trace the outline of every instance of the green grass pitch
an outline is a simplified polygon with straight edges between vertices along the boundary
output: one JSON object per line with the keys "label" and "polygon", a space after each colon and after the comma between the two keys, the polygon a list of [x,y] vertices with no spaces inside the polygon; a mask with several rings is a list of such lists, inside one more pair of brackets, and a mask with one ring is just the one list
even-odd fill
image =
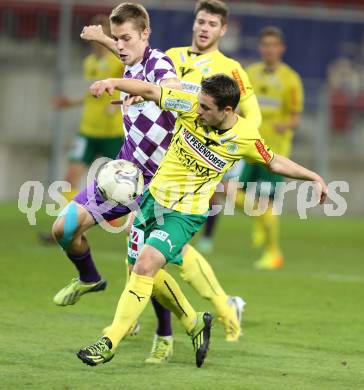
{"label": "green grass pitch", "polygon": [[[364,278],[362,220],[345,218],[313,218],[303,221],[295,217],[282,218],[282,245],[287,261],[284,269],[272,272],[258,272],[251,267],[259,253],[251,248],[249,241],[251,221],[245,216],[223,217],[218,228],[215,251],[210,261],[227,292],[244,297],[248,304],[244,320],[244,335],[238,343],[229,344],[224,341],[224,333],[220,324],[215,322],[210,352],[205,364],[200,370],[195,367],[191,342],[175,319],[175,354],[172,362],[161,366],[149,366],[143,362],[149,351],[154,330],[153,308],[148,307],[141,317],[142,329],[140,334],[123,342],[112,362],[93,368],[82,364],[74,354],[79,348],[97,340],[103,327],[110,323],[124,282],[123,259],[125,255],[125,241],[123,236],[107,234],[97,227],[88,234],[99,269],[109,282],[109,287],[105,292],[84,296],[76,306],[61,308],[53,305],[52,296],[75,275],[71,266],[58,248],[41,246],[36,239],[37,232],[49,229],[52,219],[43,214],[38,216],[38,225],[32,228],[14,204],[1,204],[0,209],[1,220],[0,325],[0,389],[7,389],[184,389],[260,389],[264,390],[303,389],[364,389]],[[186,294],[198,310],[213,310],[209,303],[198,297],[193,290],[176,276]]]}

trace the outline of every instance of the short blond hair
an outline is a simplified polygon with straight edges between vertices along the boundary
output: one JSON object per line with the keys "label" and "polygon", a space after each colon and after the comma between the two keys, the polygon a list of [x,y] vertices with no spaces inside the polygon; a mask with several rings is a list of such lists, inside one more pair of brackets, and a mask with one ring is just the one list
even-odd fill
{"label": "short blond hair", "polygon": [[115,7],[112,11],[109,18],[111,23],[115,24],[120,25],[128,21],[132,22],[139,32],[143,32],[146,28],[150,28],[150,22],[149,15],[147,11],[143,6],[139,4],[129,3],[122,3]]}

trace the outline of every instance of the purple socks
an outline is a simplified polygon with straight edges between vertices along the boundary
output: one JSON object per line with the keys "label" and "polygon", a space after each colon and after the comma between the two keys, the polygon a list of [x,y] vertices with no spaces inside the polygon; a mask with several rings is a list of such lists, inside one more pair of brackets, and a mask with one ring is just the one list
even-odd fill
{"label": "purple socks", "polygon": [[152,297],[151,300],[156,314],[158,319],[158,326],[156,332],[157,336],[171,336],[172,334],[171,319],[171,312],[167,309],[162,306],[156,299]]}
{"label": "purple socks", "polygon": [[92,259],[91,253],[89,248],[86,253],[80,256],[77,256],[67,253],[68,258],[73,262],[79,272],[80,278],[81,281],[87,283],[98,282],[101,278]]}
{"label": "purple socks", "polygon": [[216,224],[219,214],[216,215],[208,217],[206,222],[205,227],[204,236],[210,238],[212,237]]}

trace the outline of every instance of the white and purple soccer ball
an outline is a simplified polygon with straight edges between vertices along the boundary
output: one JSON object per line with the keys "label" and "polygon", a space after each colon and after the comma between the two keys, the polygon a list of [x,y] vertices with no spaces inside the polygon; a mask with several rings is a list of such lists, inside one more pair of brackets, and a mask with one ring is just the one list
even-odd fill
{"label": "white and purple soccer ball", "polygon": [[130,204],[139,196],[143,193],[144,184],[144,180],[142,172],[135,164],[129,161],[120,159],[121,160],[114,160],[110,161],[104,165],[102,167],[98,173],[96,180],[98,189],[105,200],[113,201],[119,204],[126,205]]}

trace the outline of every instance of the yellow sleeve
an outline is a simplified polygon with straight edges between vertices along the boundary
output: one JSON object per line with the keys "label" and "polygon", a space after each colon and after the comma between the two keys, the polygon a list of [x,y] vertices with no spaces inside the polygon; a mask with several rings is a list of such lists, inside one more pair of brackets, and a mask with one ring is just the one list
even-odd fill
{"label": "yellow sleeve", "polygon": [[170,48],[170,49],[166,51],[166,55],[170,58],[175,68],[176,74],[178,78],[181,78],[181,69],[180,71],[181,62],[180,58],[178,54],[179,52],[178,50],[174,48]]}
{"label": "yellow sleeve", "polygon": [[236,63],[236,67],[231,70],[231,74],[234,79],[237,83],[239,87],[241,95],[240,102],[240,104],[251,96],[254,95],[254,91],[247,74],[243,69],[239,63]]}
{"label": "yellow sleeve", "polygon": [[178,64],[178,58],[179,58],[178,54],[178,50],[177,50],[173,48],[169,48],[165,53],[172,61],[172,62],[176,69],[177,74],[178,74],[177,70]]}
{"label": "yellow sleeve", "polygon": [[174,52],[173,48],[169,48],[171,49],[168,49],[165,53],[168,57],[172,59],[173,57],[173,52]]}
{"label": "yellow sleeve", "polygon": [[161,87],[161,95],[159,103],[159,107],[163,109],[177,112],[181,116],[189,116],[195,113],[197,109],[198,104],[197,95],[193,94],[180,90],[173,89],[165,87]]}
{"label": "yellow sleeve", "polygon": [[232,75],[235,80],[238,84],[240,89],[241,96],[239,104],[240,114],[251,123],[252,123],[254,127],[259,128],[261,124],[262,118],[261,111],[251,83],[247,72],[238,64],[236,68],[232,70]]}
{"label": "yellow sleeve", "polygon": [[253,139],[248,141],[248,145],[244,149],[244,153],[243,158],[251,163],[258,163],[267,165],[273,160],[274,154],[270,148],[270,147],[266,145],[264,139]]}
{"label": "yellow sleeve", "polygon": [[291,77],[290,84],[287,93],[287,110],[292,113],[301,113],[303,110],[304,99],[304,95],[302,83],[301,79],[297,73],[293,73]]}
{"label": "yellow sleeve", "polygon": [[250,122],[254,127],[259,129],[261,125],[262,120],[262,116],[258,101],[255,95],[255,93],[248,98],[240,102],[239,106],[241,115],[242,116]]}

